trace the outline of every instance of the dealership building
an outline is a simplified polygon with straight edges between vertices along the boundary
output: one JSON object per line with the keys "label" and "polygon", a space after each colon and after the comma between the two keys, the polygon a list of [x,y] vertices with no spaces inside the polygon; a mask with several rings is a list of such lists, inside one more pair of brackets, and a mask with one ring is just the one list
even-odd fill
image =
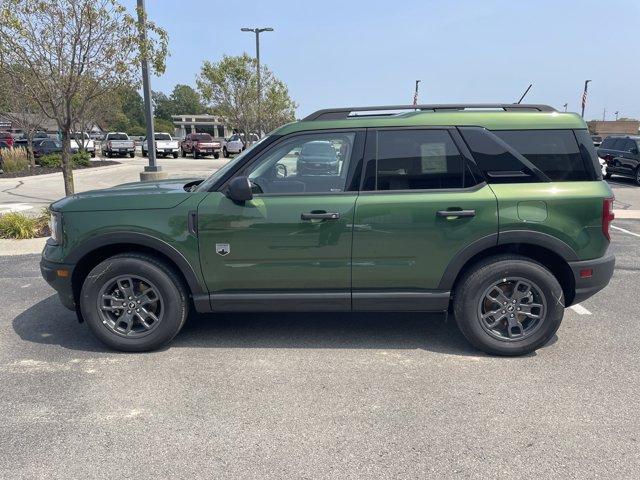
{"label": "dealership building", "polygon": [[226,126],[222,118],[218,116],[206,114],[195,115],[192,114],[174,115],[172,117],[175,130],[175,137],[183,138],[190,133],[208,133],[214,137],[219,138],[226,138],[232,135],[232,129]]}

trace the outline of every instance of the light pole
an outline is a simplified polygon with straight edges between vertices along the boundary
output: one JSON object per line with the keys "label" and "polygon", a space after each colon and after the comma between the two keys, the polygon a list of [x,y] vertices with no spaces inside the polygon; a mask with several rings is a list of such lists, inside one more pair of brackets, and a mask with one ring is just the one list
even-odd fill
{"label": "light pole", "polygon": [[[145,54],[141,60],[143,87],[145,117],[146,123],[146,135],[148,158],[149,165],[144,167],[144,171],[139,173],[141,180],[155,180],[165,178],[169,175],[165,172],[162,172],[162,167],[156,164],[156,155],[153,120],[153,110],[151,100],[151,92],[148,59]],[[146,29],[146,17],[145,4],[144,0],[137,0],[137,8],[139,32],[141,47],[146,49],[145,45],[147,40]]]}
{"label": "light pole", "polygon": [[615,120],[617,121],[618,119],[619,111],[614,112],[615,114]]}
{"label": "light pole", "polygon": [[[257,28],[247,28],[245,27],[240,30],[246,32],[251,32],[255,33],[256,45],[257,74],[257,112],[258,134],[260,138],[262,136],[261,113],[261,83],[260,60],[259,37],[260,33],[265,32],[270,32],[274,29],[269,27]],[[249,132],[244,132],[248,135],[249,135]],[[245,141],[249,141],[246,138]]]}
{"label": "light pole", "polygon": [[564,108],[564,112],[567,112],[568,104],[569,103],[565,103],[563,106]]}

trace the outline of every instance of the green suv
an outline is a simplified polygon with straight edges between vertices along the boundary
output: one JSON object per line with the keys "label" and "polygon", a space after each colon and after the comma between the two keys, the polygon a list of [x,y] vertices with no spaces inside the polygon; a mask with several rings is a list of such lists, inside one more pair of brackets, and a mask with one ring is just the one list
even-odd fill
{"label": "green suv", "polygon": [[189,179],[130,184],[72,195],[52,204],[52,236],[44,248],[41,268],[44,278],[58,291],[62,304],[76,311],[100,340],[112,348],[128,351],[152,350],[168,342],[181,330],[190,309],[200,312],[351,312],[452,312],[464,336],[478,348],[492,354],[517,355],[528,353],[547,343],[559,327],[565,307],[584,300],[606,286],[614,270],[614,256],[607,253],[613,198],[609,185],[603,181],[596,154],[584,121],[576,114],[560,113],[545,105],[432,105],[344,108],[318,111],[301,121],[281,127],[205,179]]}

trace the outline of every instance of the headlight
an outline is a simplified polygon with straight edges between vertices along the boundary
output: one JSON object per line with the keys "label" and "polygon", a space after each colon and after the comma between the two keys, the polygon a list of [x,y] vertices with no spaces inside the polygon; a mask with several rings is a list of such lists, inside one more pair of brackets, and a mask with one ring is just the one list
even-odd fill
{"label": "headlight", "polygon": [[62,233],[62,213],[60,212],[50,211],[50,218],[49,225],[51,238],[58,244],[61,244],[63,236]]}

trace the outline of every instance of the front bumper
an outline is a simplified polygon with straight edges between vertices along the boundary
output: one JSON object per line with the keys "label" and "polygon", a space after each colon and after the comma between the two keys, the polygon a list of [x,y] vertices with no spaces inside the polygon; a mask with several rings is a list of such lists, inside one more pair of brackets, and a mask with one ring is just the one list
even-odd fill
{"label": "front bumper", "polygon": [[[572,262],[568,262],[574,276],[575,286],[575,295],[571,304],[576,304],[582,302],[607,286],[613,274],[615,263],[615,257],[613,253],[597,259],[584,261]],[[591,276],[583,279],[580,272],[587,273],[588,269],[592,271]]]}
{"label": "front bumper", "polygon": [[45,280],[58,294],[60,300],[63,305],[73,311],[76,311],[72,283],[73,265],[54,262],[49,261],[43,257],[40,263],[41,274]]}

